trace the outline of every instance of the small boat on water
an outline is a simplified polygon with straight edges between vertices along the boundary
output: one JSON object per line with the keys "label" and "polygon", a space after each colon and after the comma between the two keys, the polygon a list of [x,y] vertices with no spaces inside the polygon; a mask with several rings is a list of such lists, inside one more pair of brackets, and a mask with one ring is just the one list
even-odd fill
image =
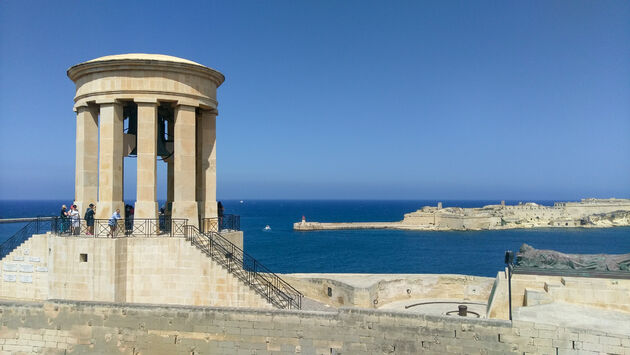
{"label": "small boat on water", "polygon": [[266,231],[271,231],[271,227],[268,225],[266,225],[263,230]]}

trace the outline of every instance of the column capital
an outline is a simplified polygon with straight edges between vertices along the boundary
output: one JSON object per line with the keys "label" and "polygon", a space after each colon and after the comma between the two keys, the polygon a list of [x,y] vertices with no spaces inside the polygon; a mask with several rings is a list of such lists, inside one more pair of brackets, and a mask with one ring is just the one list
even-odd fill
{"label": "column capital", "polygon": [[218,110],[216,109],[202,109],[201,112],[201,114],[205,116],[208,115],[218,116]]}
{"label": "column capital", "polygon": [[77,113],[81,110],[87,109],[88,108],[88,104],[85,102],[81,102],[83,103],[76,103],[73,107],[73,111]]}
{"label": "column capital", "polygon": [[200,107],[200,103],[196,100],[192,99],[188,99],[184,98],[185,99],[178,99],[178,101],[173,103],[174,106],[176,107],[187,106],[191,107],[198,108]]}
{"label": "column capital", "polygon": [[156,98],[134,98],[133,101],[137,104],[153,104],[158,105],[158,99]]}
{"label": "column capital", "polygon": [[98,105],[96,105],[93,103],[85,103],[75,107],[75,112],[80,113],[80,112],[93,111],[98,109]]}
{"label": "column capital", "polygon": [[114,98],[110,99],[106,99],[96,100],[95,104],[96,103],[98,105],[122,105],[122,103],[116,99]]}
{"label": "column capital", "polygon": [[175,107],[178,109],[188,111],[196,111],[196,110],[198,106],[187,103],[181,103],[179,102],[175,104]]}
{"label": "column capital", "polygon": [[74,109],[74,111],[78,114],[82,112],[85,112],[89,110],[89,106],[86,104],[84,105],[76,106]]}

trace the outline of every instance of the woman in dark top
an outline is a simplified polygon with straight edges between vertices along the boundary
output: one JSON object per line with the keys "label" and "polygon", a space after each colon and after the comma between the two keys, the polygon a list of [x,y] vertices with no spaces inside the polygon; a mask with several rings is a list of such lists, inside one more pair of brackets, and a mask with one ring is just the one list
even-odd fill
{"label": "woman in dark top", "polygon": [[89,235],[93,235],[94,233],[94,215],[95,213],[94,208],[95,208],[94,204],[89,204],[89,206],[85,213],[84,218],[85,219],[88,230],[87,234]]}
{"label": "woman in dark top", "polygon": [[67,217],[68,216],[67,209],[66,205],[62,205],[62,207],[60,213],[60,218],[59,231],[60,233],[64,233],[67,229],[69,225]]}

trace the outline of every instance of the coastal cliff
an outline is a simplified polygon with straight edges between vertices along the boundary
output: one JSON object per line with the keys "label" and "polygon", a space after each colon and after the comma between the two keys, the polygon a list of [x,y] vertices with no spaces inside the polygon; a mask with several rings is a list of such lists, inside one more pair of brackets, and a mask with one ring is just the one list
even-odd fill
{"label": "coastal cliff", "polygon": [[303,231],[314,230],[359,229],[393,229],[446,231],[447,230],[491,230],[525,228],[560,227],[593,227],[598,228],[620,226],[630,226],[630,199],[612,199],[583,199],[579,202],[557,202],[552,206],[545,206],[531,202],[514,205],[507,205],[503,203],[496,205],[489,205],[478,208],[442,207],[440,202],[437,207],[431,206],[426,206],[414,212],[405,214],[403,221],[393,222],[326,223],[301,221],[294,224],[294,229]]}

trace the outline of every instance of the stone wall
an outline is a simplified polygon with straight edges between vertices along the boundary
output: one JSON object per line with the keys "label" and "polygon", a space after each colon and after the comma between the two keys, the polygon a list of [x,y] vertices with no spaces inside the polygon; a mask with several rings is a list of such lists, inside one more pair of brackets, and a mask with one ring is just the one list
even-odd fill
{"label": "stone wall", "polygon": [[19,247],[0,260],[0,297],[7,297],[25,299],[47,299],[49,295],[49,290],[48,247],[46,239],[46,235],[34,235],[26,241]]}
{"label": "stone wall", "polygon": [[[520,307],[556,302],[624,312],[630,312],[630,280],[621,279],[594,278],[514,274],[512,278],[512,300],[513,310]],[[508,308],[508,281],[505,272],[499,272],[496,279],[494,289],[489,300],[487,317],[492,318],[509,319]]]}
{"label": "stone wall", "polygon": [[[333,306],[352,306],[366,308],[380,308],[390,303],[405,300],[438,299],[443,300],[450,299],[476,301],[486,303],[494,282],[492,278],[474,276],[441,274],[286,274],[281,276],[306,296]],[[328,292],[330,288],[330,296]]]}
{"label": "stone wall", "polygon": [[23,353],[72,354],[244,354],[298,353],[307,354],[449,354],[504,354],[508,353],[565,354],[596,354],[600,352],[630,354],[630,336],[596,331],[553,326],[547,324],[452,317],[423,315],[343,308],[335,312],[310,312],[298,311],[132,305],[66,302],[16,303],[0,301],[0,352],[11,354]]}
{"label": "stone wall", "polygon": [[[0,282],[0,298],[7,298],[41,300],[51,299],[139,303],[192,305],[204,306],[253,307],[270,308],[270,304],[258,294],[229,272],[183,238],[107,238],[61,237],[48,234],[33,236],[0,262],[3,276]],[[20,272],[27,269],[31,272]]]}

